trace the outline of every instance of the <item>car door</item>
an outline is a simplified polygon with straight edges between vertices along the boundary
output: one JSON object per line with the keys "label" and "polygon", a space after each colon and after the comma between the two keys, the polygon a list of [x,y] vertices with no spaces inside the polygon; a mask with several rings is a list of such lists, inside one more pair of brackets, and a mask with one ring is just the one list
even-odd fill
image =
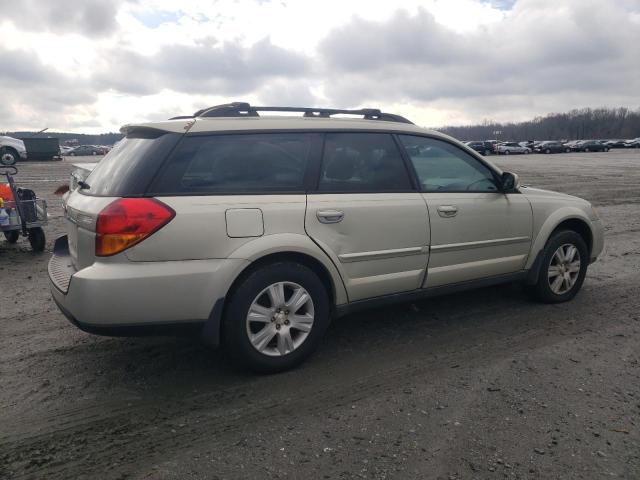
{"label": "car door", "polygon": [[305,227],[308,234],[330,257],[342,275],[350,302],[351,301],[418,289],[422,285],[428,258],[429,231],[427,206],[420,193],[415,189],[409,173],[409,167],[392,135],[384,133],[326,133],[322,158],[318,171],[317,189],[308,194]]}
{"label": "car door", "polygon": [[500,190],[498,173],[487,163],[482,161],[456,145],[443,140],[428,137],[401,135],[400,140],[405,147],[419,181],[421,191],[429,209],[431,235],[429,263],[424,287],[435,287],[516,272],[523,269],[530,251],[532,231],[532,209],[526,197],[518,193],[505,193]]}

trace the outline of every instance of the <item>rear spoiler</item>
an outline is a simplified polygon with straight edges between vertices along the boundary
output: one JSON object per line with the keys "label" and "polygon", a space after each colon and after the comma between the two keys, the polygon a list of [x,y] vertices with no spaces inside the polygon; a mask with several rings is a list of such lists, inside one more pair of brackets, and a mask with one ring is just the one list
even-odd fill
{"label": "rear spoiler", "polygon": [[153,138],[168,133],[187,133],[192,127],[196,120],[192,118],[189,119],[177,120],[162,122],[155,124],[128,124],[120,128],[120,133],[121,133],[127,136],[134,135],[139,135],[142,137],[148,137]]}

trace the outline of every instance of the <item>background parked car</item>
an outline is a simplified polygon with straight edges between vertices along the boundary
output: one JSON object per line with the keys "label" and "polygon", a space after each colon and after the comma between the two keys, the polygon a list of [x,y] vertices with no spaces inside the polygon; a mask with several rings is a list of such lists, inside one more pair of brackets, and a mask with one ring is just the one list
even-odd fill
{"label": "background parked car", "polygon": [[91,145],[81,145],[74,148],[66,153],[66,155],[73,156],[103,155],[104,151],[102,148]]}
{"label": "background parked car", "polygon": [[617,140],[609,140],[604,142],[604,145],[611,149],[612,148],[625,148],[625,145],[626,141],[624,140],[619,139]]}
{"label": "background parked car", "polygon": [[496,153],[495,148],[495,143],[488,141],[470,141],[464,143],[474,150],[483,155],[490,155]]}
{"label": "background parked car", "polygon": [[640,148],[640,137],[625,142],[625,147],[628,148]]}
{"label": "background parked car", "polygon": [[515,142],[506,142],[498,145],[497,144],[496,151],[499,154],[503,154],[508,155],[514,153],[527,154],[531,152],[531,149],[527,147],[524,147]]}
{"label": "background parked car", "polygon": [[27,159],[27,154],[24,142],[22,140],[6,136],[0,136],[0,165],[13,165],[20,159]]}
{"label": "background parked car", "polygon": [[571,147],[572,152],[573,151],[589,152],[596,151],[602,152],[609,151],[610,148],[596,140],[585,140],[578,143]]}
{"label": "background parked car", "polygon": [[538,153],[544,153],[548,154],[553,153],[569,152],[572,150],[568,147],[559,142],[555,141],[545,141],[540,143],[535,146],[534,151]]}
{"label": "background parked car", "polygon": [[523,147],[527,148],[531,151],[534,151],[535,147],[540,143],[542,142],[538,141],[534,141],[528,140],[530,141],[524,141],[518,142],[519,145]]}

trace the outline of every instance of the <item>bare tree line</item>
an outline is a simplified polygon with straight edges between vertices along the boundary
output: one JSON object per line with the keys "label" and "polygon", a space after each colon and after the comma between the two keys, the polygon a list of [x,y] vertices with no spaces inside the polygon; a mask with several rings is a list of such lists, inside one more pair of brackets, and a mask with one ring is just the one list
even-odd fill
{"label": "bare tree line", "polygon": [[448,126],[437,129],[460,140],[477,140],[494,139],[519,141],[524,140],[562,140],[585,139],[628,139],[640,137],[640,109],[634,110],[624,107],[616,108],[576,109],[566,113],[553,113],[535,118],[529,121],[514,123],[501,123],[485,120],[481,125],[459,126]]}

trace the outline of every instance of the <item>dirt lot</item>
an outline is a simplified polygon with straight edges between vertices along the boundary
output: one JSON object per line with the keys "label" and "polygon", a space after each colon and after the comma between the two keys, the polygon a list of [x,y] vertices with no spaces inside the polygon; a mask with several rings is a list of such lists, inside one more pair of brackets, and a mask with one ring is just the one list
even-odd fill
{"label": "dirt lot", "polygon": [[351,315],[333,324],[319,352],[300,369],[275,376],[254,376],[234,371],[219,352],[212,352],[189,338],[106,338],[87,335],[69,324],[50,299],[45,271],[53,239],[63,232],[60,200],[49,193],[68,179],[69,163],[22,164],[18,180],[48,198],[52,219],[47,228],[48,252],[32,255],[25,240],[14,246],[0,241],[0,478],[107,478],[111,479],[320,478],[640,478],[640,151],[614,151],[606,153],[513,156],[494,158],[500,166],[519,173],[524,183],[582,196],[595,203],[606,225],[606,250],[590,269],[583,290],[573,302],[556,306],[531,303],[516,285],[493,288]]}

